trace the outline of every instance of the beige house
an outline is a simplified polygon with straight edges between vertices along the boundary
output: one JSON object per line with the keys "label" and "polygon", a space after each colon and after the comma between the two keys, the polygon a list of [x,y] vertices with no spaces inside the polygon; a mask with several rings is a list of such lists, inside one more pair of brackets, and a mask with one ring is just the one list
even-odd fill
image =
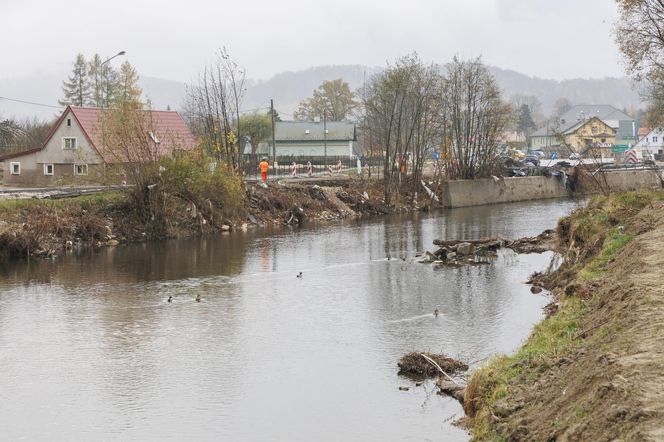
{"label": "beige house", "polygon": [[[100,119],[102,109],[68,106],[53,126],[42,146],[37,148],[0,157],[0,161],[4,163],[3,179],[6,186],[44,186],[60,184],[84,184],[102,181],[107,165],[117,163],[104,147],[101,140]],[[175,149],[190,150],[196,146],[196,140],[179,114],[173,111],[136,111],[148,113],[153,129],[146,134],[159,156],[170,155]]]}
{"label": "beige house", "polygon": [[555,151],[566,153],[567,148],[580,154],[590,150],[596,154],[598,150],[610,154],[611,146],[615,144],[619,127],[625,123],[631,124],[635,120],[611,105],[577,105],[554,121],[534,132],[531,136],[530,142],[532,150]]}
{"label": "beige house", "polygon": [[567,130],[564,136],[566,145],[570,147],[575,152],[587,152],[597,156],[599,155],[609,157],[611,152],[611,146],[615,144],[617,131],[596,116],[588,120],[580,122],[578,124]]}

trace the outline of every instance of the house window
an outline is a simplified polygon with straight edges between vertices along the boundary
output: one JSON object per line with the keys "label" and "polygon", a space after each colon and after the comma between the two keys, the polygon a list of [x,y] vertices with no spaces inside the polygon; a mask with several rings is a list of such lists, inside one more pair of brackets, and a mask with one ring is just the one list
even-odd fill
{"label": "house window", "polygon": [[606,141],[606,138],[602,138],[601,141],[603,143],[607,142]]}
{"label": "house window", "polygon": [[591,130],[593,135],[597,134],[597,127],[595,126],[593,126]]}
{"label": "house window", "polygon": [[71,118],[68,118],[67,121],[67,126],[70,127],[71,127]]}
{"label": "house window", "polygon": [[50,176],[54,175],[54,165],[52,164],[44,164],[44,175]]}
{"label": "house window", "polygon": [[653,136],[652,138],[652,142],[655,143],[658,141],[658,137],[657,136]]}
{"label": "house window", "polygon": [[74,137],[64,137],[63,140],[63,149],[68,150],[75,150],[77,147],[77,139]]}
{"label": "house window", "polygon": [[10,171],[12,175],[20,175],[20,162],[11,162],[10,165]]}
{"label": "house window", "polygon": [[75,175],[87,175],[88,173],[88,165],[86,164],[82,164],[78,165],[74,165],[74,171]]}

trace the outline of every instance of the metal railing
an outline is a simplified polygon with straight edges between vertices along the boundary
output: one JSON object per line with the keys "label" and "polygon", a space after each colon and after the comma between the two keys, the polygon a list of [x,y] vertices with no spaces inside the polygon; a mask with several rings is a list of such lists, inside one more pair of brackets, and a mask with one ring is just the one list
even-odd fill
{"label": "metal railing", "polygon": [[[272,157],[266,157],[270,167],[268,179],[293,177],[293,164],[295,164],[295,176],[303,178],[310,176],[324,176],[340,174],[349,175],[358,175],[358,158],[361,165],[362,174],[366,176],[370,171],[374,174],[381,170],[383,162],[383,157],[371,157],[327,156],[327,160],[321,156],[277,156],[274,162]],[[260,179],[259,164],[264,156],[260,155],[243,155],[241,169],[246,179]]]}

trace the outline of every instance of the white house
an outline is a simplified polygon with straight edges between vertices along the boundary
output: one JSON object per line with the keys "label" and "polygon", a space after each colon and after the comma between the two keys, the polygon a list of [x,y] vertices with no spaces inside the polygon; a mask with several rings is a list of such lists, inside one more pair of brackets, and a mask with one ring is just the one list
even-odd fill
{"label": "white house", "polygon": [[657,154],[659,156],[664,153],[664,128],[659,127],[652,130],[637,142],[635,148],[639,153],[648,152],[653,155]]}
{"label": "white house", "polygon": [[[357,155],[357,142],[356,125],[351,122],[329,122],[325,123],[321,122],[280,121],[275,123],[276,156],[291,156],[324,157],[326,144],[327,148],[327,156],[349,156]],[[270,141],[260,144],[258,154],[272,154]],[[324,132],[324,125],[327,132]]]}

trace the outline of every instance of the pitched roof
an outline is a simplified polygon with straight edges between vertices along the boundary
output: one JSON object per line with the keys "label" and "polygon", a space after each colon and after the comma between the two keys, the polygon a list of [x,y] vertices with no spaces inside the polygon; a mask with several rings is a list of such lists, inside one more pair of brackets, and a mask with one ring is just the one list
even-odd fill
{"label": "pitched roof", "polygon": [[[568,132],[572,127],[577,125],[581,121],[596,117],[612,128],[617,129],[619,121],[624,120],[632,121],[634,119],[611,105],[603,104],[593,104],[589,105],[578,105],[574,106],[568,111],[561,116],[558,120],[559,125],[556,129],[557,132]],[[531,136],[547,136],[547,128],[543,127],[534,132]],[[552,126],[549,126],[549,135],[552,131]]]}
{"label": "pitched roof", "polygon": [[652,130],[652,129],[645,127],[639,127],[638,132],[638,138],[640,139],[648,135],[649,135]]}
{"label": "pitched roof", "polygon": [[[151,131],[156,139],[157,155],[162,156],[170,155],[174,149],[191,150],[196,146],[197,142],[195,138],[180,115],[174,111],[137,110],[137,112],[147,113]],[[69,110],[71,111],[91,146],[100,156],[107,163],[117,162],[117,159],[104,149],[100,124],[100,118],[104,109],[89,107],[68,106],[51,128],[41,147],[0,157],[0,161],[37,152],[45,147],[62,123]],[[146,133],[146,137],[152,136]]]}
{"label": "pitched roof", "polygon": [[[148,123],[151,127],[150,131],[158,142],[156,142],[158,156],[164,156],[169,155],[175,149],[191,150],[196,146],[196,140],[180,115],[174,111],[138,110],[147,114]],[[70,106],[71,110],[93,147],[106,162],[114,162],[112,156],[104,150],[100,125],[100,118],[104,109]],[[146,133],[146,137],[152,135]]]}
{"label": "pitched roof", "polygon": [[[308,122],[283,121],[275,123],[275,137],[276,141],[295,141],[299,142],[306,141],[323,141],[325,138],[323,130],[324,123],[320,122]],[[355,124],[348,122],[326,122],[327,141],[356,141]]]}

